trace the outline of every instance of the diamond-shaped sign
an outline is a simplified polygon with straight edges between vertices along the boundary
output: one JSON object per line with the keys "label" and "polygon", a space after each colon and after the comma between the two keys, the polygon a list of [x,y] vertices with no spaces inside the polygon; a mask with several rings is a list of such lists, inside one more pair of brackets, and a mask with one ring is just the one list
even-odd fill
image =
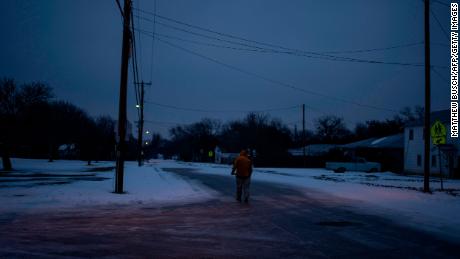
{"label": "diamond-shaped sign", "polygon": [[434,124],[432,126],[430,130],[432,140],[434,145],[446,144],[446,140],[447,132],[446,127],[438,120],[436,120]]}

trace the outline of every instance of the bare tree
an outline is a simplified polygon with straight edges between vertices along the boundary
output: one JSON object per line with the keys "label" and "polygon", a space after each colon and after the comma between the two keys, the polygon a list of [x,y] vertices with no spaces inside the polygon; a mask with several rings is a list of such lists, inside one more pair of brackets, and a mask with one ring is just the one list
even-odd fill
{"label": "bare tree", "polygon": [[15,80],[7,78],[0,79],[0,119],[2,122],[0,125],[0,144],[2,160],[3,170],[6,171],[12,171],[12,166],[10,156],[10,147],[11,135],[15,117],[16,112],[17,114],[16,100],[17,90]]}
{"label": "bare tree", "polygon": [[328,143],[339,142],[344,140],[352,134],[345,125],[343,118],[331,115],[327,115],[329,116],[324,116],[317,119],[316,124],[316,134],[319,139],[324,142]]}
{"label": "bare tree", "polygon": [[53,96],[51,88],[44,83],[36,82],[25,84],[18,88],[15,81],[9,78],[0,79],[0,119],[2,123],[0,125],[0,144],[3,167],[3,170],[8,171],[12,170],[12,166],[10,156],[11,147],[18,141],[18,130],[20,127],[19,117],[27,108],[39,103],[45,103]]}

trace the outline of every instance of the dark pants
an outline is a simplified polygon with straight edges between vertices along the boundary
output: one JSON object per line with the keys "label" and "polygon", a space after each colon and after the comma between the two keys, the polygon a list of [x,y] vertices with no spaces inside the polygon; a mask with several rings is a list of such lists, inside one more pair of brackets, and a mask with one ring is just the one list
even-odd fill
{"label": "dark pants", "polygon": [[242,195],[244,192],[244,199],[246,200],[250,199],[249,198],[250,177],[238,177],[237,175],[236,180],[237,184],[237,188],[236,199],[241,201]]}

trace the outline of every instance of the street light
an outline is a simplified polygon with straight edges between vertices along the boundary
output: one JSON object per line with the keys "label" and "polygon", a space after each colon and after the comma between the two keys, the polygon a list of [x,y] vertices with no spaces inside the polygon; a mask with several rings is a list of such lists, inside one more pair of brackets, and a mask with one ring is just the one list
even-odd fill
{"label": "street light", "polygon": [[145,133],[147,134],[150,134],[150,131],[148,130],[147,129]]}
{"label": "street light", "polygon": [[138,104],[136,104],[136,108],[140,108],[140,105]]}

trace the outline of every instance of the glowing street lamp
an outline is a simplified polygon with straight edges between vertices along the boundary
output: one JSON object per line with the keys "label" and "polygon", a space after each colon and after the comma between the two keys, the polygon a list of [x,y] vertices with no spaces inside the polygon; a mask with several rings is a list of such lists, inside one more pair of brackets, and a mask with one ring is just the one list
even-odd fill
{"label": "glowing street lamp", "polygon": [[150,134],[150,131],[148,130],[147,129],[145,133],[147,134]]}
{"label": "glowing street lamp", "polygon": [[138,104],[136,104],[136,108],[140,108],[140,105]]}

